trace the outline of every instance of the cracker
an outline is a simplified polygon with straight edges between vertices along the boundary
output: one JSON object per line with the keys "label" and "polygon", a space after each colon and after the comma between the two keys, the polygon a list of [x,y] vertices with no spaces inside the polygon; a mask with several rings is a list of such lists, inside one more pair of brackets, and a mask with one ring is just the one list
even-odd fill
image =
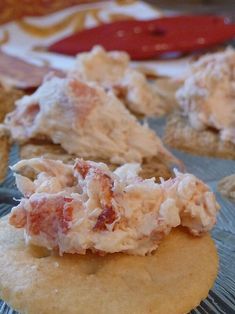
{"label": "cracker", "polygon": [[218,259],[214,243],[208,234],[202,237],[194,237],[190,235],[181,228],[175,229],[164,239],[159,248],[153,255],[144,257],[121,254],[111,254],[103,257],[90,254],[86,255],[66,254],[61,257],[35,247],[27,247],[23,239],[23,230],[14,228],[7,223],[7,217],[0,219],[0,289],[1,297],[14,308],[22,313],[35,314],[50,314],[59,313],[76,314],[81,313],[86,314],[127,314],[131,313],[140,314],[152,313],[165,314],[179,314],[186,313],[199,304],[202,299],[206,298],[209,290],[213,285],[218,269]]}
{"label": "cracker", "polygon": [[1,124],[4,120],[7,113],[11,112],[14,109],[15,105],[15,101],[23,96],[23,92],[20,91],[16,89],[9,89],[5,88],[0,85],[0,182],[3,181],[6,175],[8,168],[8,159],[10,148],[10,135],[8,131],[5,126]]}
{"label": "cracker", "polygon": [[217,188],[219,192],[223,195],[232,199],[235,200],[235,174],[228,176],[223,178],[223,179],[219,181]]}
{"label": "cracker", "polygon": [[3,127],[5,126],[0,125],[0,182],[3,181],[7,173],[8,167],[8,159],[10,148],[10,138],[9,134],[5,128]]}
{"label": "cracker", "polygon": [[14,110],[15,106],[15,102],[16,100],[21,98],[24,95],[23,92],[16,89],[7,89],[1,86],[0,87],[0,123],[3,122],[6,115],[8,113]]}
{"label": "cracker", "polygon": [[20,158],[23,159],[29,159],[42,156],[46,158],[56,160],[60,160],[66,163],[73,163],[76,157],[67,153],[60,145],[56,145],[51,143],[45,143],[36,141],[32,141],[27,143],[20,146]]}
{"label": "cracker", "polygon": [[[56,145],[51,143],[46,143],[33,141],[25,144],[20,147],[20,159],[28,159],[36,157],[43,156],[50,159],[61,160],[66,163],[73,163],[76,158],[76,156],[68,154],[60,145]],[[142,169],[140,173],[140,177],[147,178],[155,177],[157,178],[162,177],[166,179],[170,178],[172,174],[171,170],[169,169],[168,165],[164,164],[158,157],[154,157],[149,159],[145,159],[143,162]],[[99,159],[94,161],[100,162],[104,162],[109,166],[112,171],[119,165],[112,164],[107,160],[103,160]],[[92,160],[95,158],[85,158],[88,160]]]}
{"label": "cracker", "polygon": [[158,180],[161,177],[165,179],[172,177],[172,172],[168,165],[163,162],[158,156],[150,158],[144,160],[142,165],[142,169],[140,173],[140,176],[144,178],[149,178],[154,177]]}
{"label": "cracker", "polygon": [[198,131],[192,128],[189,124],[187,118],[183,117],[180,112],[176,112],[169,117],[166,127],[164,138],[165,143],[174,148],[180,149],[193,154],[223,158],[231,159],[235,159],[235,144],[226,141],[222,141],[219,136],[218,132],[212,130],[208,130]]}

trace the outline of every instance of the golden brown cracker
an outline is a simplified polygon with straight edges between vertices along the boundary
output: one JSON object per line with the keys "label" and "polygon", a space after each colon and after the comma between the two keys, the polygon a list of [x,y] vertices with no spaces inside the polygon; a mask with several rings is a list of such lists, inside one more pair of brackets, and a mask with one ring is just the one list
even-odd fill
{"label": "golden brown cracker", "polygon": [[11,112],[15,107],[15,101],[23,96],[24,94],[23,92],[16,89],[6,88],[0,85],[0,182],[3,181],[6,175],[8,168],[8,157],[10,149],[10,134],[6,127],[5,126],[1,124],[4,120],[7,113]]}
{"label": "golden brown cracker", "polygon": [[153,255],[144,257],[121,254],[111,254],[103,257],[90,254],[86,255],[66,254],[60,257],[53,254],[49,255],[45,250],[40,251],[32,247],[27,247],[23,239],[23,230],[16,229],[9,225],[6,217],[0,220],[0,289],[1,297],[14,308],[22,313],[35,314],[50,314],[59,313],[76,314],[80,313],[87,314],[97,313],[102,314],[128,314],[132,313],[139,314],[153,313],[162,314],[180,314],[188,312],[199,304],[202,299],[206,298],[209,290],[213,285],[218,269],[218,259],[214,243],[208,233],[202,237],[194,237],[190,235],[181,228],[175,229],[164,239],[159,248]]}
{"label": "golden brown cracker", "polygon": [[235,174],[232,175],[228,176],[227,176],[220,180],[217,187],[218,191],[223,195],[232,199],[235,200]]}
{"label": "golden brown cracker", "polygon": [[16,89],[9,89],[5,88],[0,85],[0,123],[4,121],[6,114],[14,110],[15,106],[15,102],[16,100],[21,98],[24,95],[23,92]]}
{"label": "golden brown cracker", "polygon": [[156,157],[149,158],[144,160],[142,165],[142,169],[140,173],[140,176],[144,178],[149,178],[154,177],[158,180],[161,177],[165,179],[167,179],[171,177],[172,176],[172,172],[168,165],[166,164],[156,156]]}
{"label": "golden brown cracker", "polygon": [[4,127],[0,125],[0,182],[3,181],[7,173],[8,167],[8,159],[10,148],[10,140],[8,132],[4,128]]}
{"label": "golden brown cracker", "polygon": [[193,154],[223,158],[231,159],[235,159],[235,144],[227,141],[222,141],[219,136],[218,132],[212,130],[208,130],[198,131],[191,127],[188,122],[187,118],[183,117],[180,112],[176,112],[169,117],[166,127],[164,138],[164,142],[170,146]]}
{"label": "golden brown cracker", "polygon": [[31,141],[20,146],[20,158],[23,159],[29,159],[42,156],[46,158],[56,160],[60,160],[66,163],[73,163],[76,157],[67,153],[67,152],[63,150],[63,148],[59,145],[54,144],[50,143],[34,141]]}
{"label": "golden brown cracker", "polygon": [[[56,145],[51,143],[46,143],[40,142],[32,141],[25,144],[20,147],[20,159],[28,159],[43,156],[50,159],[61,160],[66,163],[73,163],[76,158],[76,156],[68,154],[60,145]],[[161,161],[158,157],[154,157],[149,159],[145,159],[143,162],[142,169],[140,173],[140,177],[147,178],[156,177],[157,179],[160,177],[167,179],[171,177],[172,173],[168,166]],[[119,165],[112,164],[107,160],[103,160],[99,159],[94,161],[100,162],[104,162],[109,166],[112,171]],[[91,158],[85,158],[88,160],[94,160]]]}

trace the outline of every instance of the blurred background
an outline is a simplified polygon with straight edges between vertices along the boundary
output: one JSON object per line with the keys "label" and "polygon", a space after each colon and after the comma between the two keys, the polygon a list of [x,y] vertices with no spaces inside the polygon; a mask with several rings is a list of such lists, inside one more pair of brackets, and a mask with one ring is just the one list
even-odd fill
{"label": "blurred background", "polygon": [[[7,22],[13,19],[18,19],[23,16],[30,15],[38,16],[46,14],[74,5],[81,3],[89,3],[99,1],[97,0],[20,0],[0,0],[0,23],[2,24]],[[200,13],[213,13],[226,14],[230,16],[235,16],[235,0],[190,0],[186,1],[178,0],[146,0],[145,2],[149,3],[158,7],[164,9],[172,11],[189,12]],[[128,3],[135,2],[132,0],[119,0],[118,2],[123,4]],[[105,0],[109,2],[113,0],[111,0]]]}
{"label": "blurred background", "polygon": [[14,19],[18,19],[24,16],[39,16],[47,14],[75,5],[82,3],[87,3],[98,2],[95,0],[20,0],[22,1],[16,0],[0,0],[0,23],[2,24]]}
{"label": "blurred background", "polygon": [[235,15],[235,1],[233,0],[189,0],[185,1],[179,0],[162,0],[164,1],[158,0],[160,1],[152,0],[148,0],[144,2],[146,2],[150,3],[150,4],[158,6],[159,8],[163,8],[168,10],[181,11],[187,11],[197,13],[215,13],[224,14]]}

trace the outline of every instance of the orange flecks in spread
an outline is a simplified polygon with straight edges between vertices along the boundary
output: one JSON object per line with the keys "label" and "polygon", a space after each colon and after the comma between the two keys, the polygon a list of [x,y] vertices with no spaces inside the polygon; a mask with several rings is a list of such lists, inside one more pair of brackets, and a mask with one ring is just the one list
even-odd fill
{"label": "orange flecks in spread", "polygon": [[10,216],[9,221],[10,224],[17,228],[21,228],[25,227],[27,220],[27,213],[23,206],[22,205],[18,205],[15,209],[12,215]]}
{"label": "orange flecks in spread", "polygon": [[[33,170],[42,169],[37,178],[24,180],[17,180],[17,186],[21,186],[21,191],[24,196],[18,206],[14,207],[11,214],[10,223],[17,228],[24,228],[27,243],[43,246],[49,249],[59,249],[60,254],[67,253],[85,254],[88,249],[94,252],[111,253],[124,251],[130,254],[145,255],[155,250],[163,237],[169,233],[171,229],[181,225],[187,228],[194,235],[198,236],[210,230],[216,222],[216,214],[218,210],[218,205],[213,194],[205,184],[192,175],[181,173],[175,170],[175,178],[157,183],[152,180],[139,180],[137,173],[139,169],[138,165],[125,165],[112,173],[105,164],[76,159],[75,166],[63,164],[59,161],[55,161],[41,158],[23,161],[12,167],[14,171],[24,176],[25,165]],[[28,185],[29,180],[33,183],[34,193],[28,197],[24,192],[26,190],[23,185]],[[73,185],[69,187],[66,183],[70,176],[74,177]]]}
{"label": "orange flecks in spread", "polygon": [[27,118],[28,123],[30,123],[31,124],[34,120],[36,116],[40,110],[39,104],[32,104],[31,106],[27,107],[27,109],[25,113],[26,116],[27,114],[28,120]]}
{"label": "orange flecks in spread", "polygon": [[68,231],[69,227],[69,222],[72,221],[73,213],[73,207],[71,206],[71,202],[74,200],[71,198],[64,198],[64,202],[65,202],[63,207],[62,208],[60,207],[57,208],[56,211],[58,218],[60,227],[61,227],[63,233],[65,233]]}
{"label": "orange flecks in spread", "polygon": [[106,207],[98,217],[97,221],[93,229],[94,231],[105,230],[107,229],[106,224],[110,224],[114,222],[116,218],[116,214],[112,207]]}
{"label": "orange flecks in spread", "polygon": [[[68,95],[73,105],[75,112],[75,116],[79,117],[78,118],[78,122],[81,124],[85,124],[84,123],[91,112],[97,105],[99,102],[99,96],[97,93],[96,89],[93,88],[75,79],[70,79],[68,82]],[[79,98],[79,102],[77,101]]]}
{"label": "orange flecks in spread", "polygon": [[99,187],[97,193],[101,207],[103,210],[98,217],[93,230],[97,231],[100,230],[106,230],[106,224],[111,224],[116,218],[116,214],[112,206],[113,192],[112,187],[113,189],[113,182],[112,178],[105,173],[102,169],[94,167],[85,161],[81,160],[77,160],[75,167],[76,171],[81,175],[84,180],[89,172],[94,174],[94,178],[93,181],[95,182],[97,181]]}
{"label": "orange flecks in spread", "polygon": [[77,160],[75,165],[74,167],[77,172],[81,175],[84,180],[86,176],[87,176],[88,172],[91,167],[88,163],[82,160]]}
{"label": "orange flecks in spread", "polygon": [[96,169],[96,171],[95,171],[98,175],[98,179],[100,183],[101,190],[100,191],[100,203],[103,210],[99,216],[93,230],[105,230],[107,229],[106,224],[110,224],[113,223],[116,218],[116,214],[112,206],[113,192],[112,187],[113,189],[113,182],[111,178],[107,175],[103,173],[100,169]]}
{"label": "orange flecks in spread", "polygon": [[113,197],[113,190],[112,192],[113,183],[112,179],[106,174],[99,170],[101,169],[96,169],[95,172],[97,175],[98,180],[100,181],[101,193],[101,203],[102,207],[111,206],[111,201]]}
{"label": "orange flecks in spread", "polygon": [[41,232],[43,232],[52,238],[56,236],[60,229],[62,233],[66,233],[69,229],[69,223],[72,219],[73,208],[69,204],[72,200],[71,198],[55,197],[57,198],[49,199],[44,198],[33,200],[30,203],[33,210],[28,213],[28,222],[27,220],[29,234],[37,235]]}

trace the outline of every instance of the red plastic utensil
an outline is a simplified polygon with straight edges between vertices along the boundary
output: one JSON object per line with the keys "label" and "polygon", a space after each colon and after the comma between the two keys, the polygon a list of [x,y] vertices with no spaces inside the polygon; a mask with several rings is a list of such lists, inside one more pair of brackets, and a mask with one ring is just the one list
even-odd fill
{"label": "red plastic utensil", "polygon": [[228,18],[215,16],[203,15],[205,16],[180,16],[166,17],[150,20],[129,20],[121,21],[105,24],[76,33],[53,44],[49,47],[49,51],[65,54],[74,55],[81,52],[88,51],[95,45],[102,45],[107,51],[116,50],[128,52],[133,60],[141,60],[159,57],[167,53],[177,52],[178,53],[186,53],[198,50],[204,48],[208,48],[217,44],[222,43],[235,37],[235,24],[230,23]]}

